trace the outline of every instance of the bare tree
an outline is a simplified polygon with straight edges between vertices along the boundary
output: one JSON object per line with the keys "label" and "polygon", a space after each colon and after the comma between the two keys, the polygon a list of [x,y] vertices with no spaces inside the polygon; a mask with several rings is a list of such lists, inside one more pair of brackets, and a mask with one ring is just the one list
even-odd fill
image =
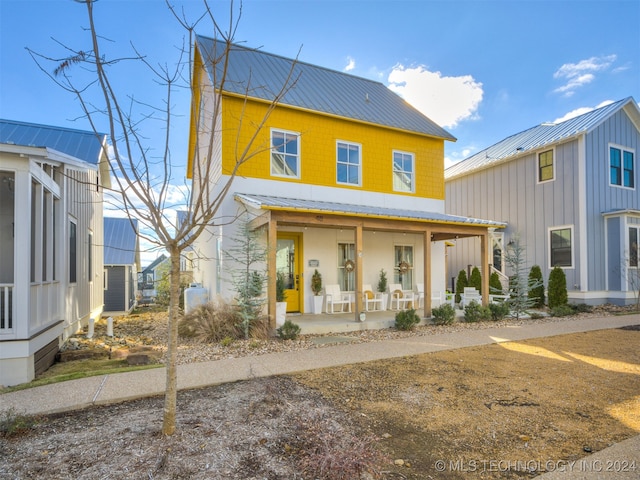
{"label": "bare tree", "polygon": [[[208,0],[203,0],[203,13],[195,22],[189,22],[184,13],[180,14],[167,2],[167,8],[185,30],[185,40],[172,67],[153,64],[132,45],[133,55],[129,57],[108,58],[102,48],[107,38],[96,29],[94,9],[95,0],[76,0],[87,8],[91,48],[82,50],[64,47],[69,55],[56,59],[29,51],[42,70],[60,86],[75,96],[85,117],[97,134],[100,125],[105,124],[111,141],[111,167],[116,186],[114,190],[123,209],[130,218],[137,218],[150,233],[145,240],[168,252],[170,259],[170,298],[164,411],[162,433],[172,435],[176,428],[177,378],[177,352],[179,312],[180,260],[182,253],[210,226],[219,222],[218,211],[240,166],[271,147],[256,140],[267,120],[285,93],[295,85],[294,62],[280,90],[275,92],[262,117],[239,125],[244,129],[251,128],[249,139],[238,144],[233,170],[223,184],[211,185],[214,157],[211,153],[220,133],[221,98],[228,71],[227,67],[242,9],[230,2],[229,22],[225,29],[217,22]],[[195,28],[206,21],[211,24],[217,47],[216,57],[204,59],[215,64],[213,71],[217,72],[213,87],[216,92],[213,110],[205,116],[198,115],[196,102],[191,102],[191,115],[196,133],[205,130],[210,133],[207,145],[195,145],[191,185],[182,185],[184,196],[180,203],[173,200],[171,179],[174,166],[171,159],[172,126],[176,115],[173,96],[178,89],[192,89],[192,95],[205,95],[202,87],[190,79],[196,75],[193,52]],[[163,86],[164,95],[155,105],[139,101],[133,95],[117,93],[111,68],[124,62],[135,62],[136,67],[142,65],[149,76],[149,83]],[[164,137],[162,146],[152,145],[142,132],[142,124],[149,122],[161,122]],[[186,220],[178,224],[166,214],[176,208],[188,209]],[[56,68],[51,72],[42,66],[47,61],[53,62]],[[250,79],[246,79],[245,102],[249,100]],[[97,99],[89,94],[97,89]]]}

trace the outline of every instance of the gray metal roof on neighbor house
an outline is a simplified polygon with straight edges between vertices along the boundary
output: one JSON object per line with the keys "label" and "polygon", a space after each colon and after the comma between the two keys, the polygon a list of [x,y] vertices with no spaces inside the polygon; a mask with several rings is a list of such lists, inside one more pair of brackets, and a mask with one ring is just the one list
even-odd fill
{"label": "gray metal roof on neighbor house", "polygon": [[[227,75],[223,88],[225,92],[271,101],[285,84],[293,65],[293,73],[291,77],[296,83],[281,99],[280,104],[412,132],[453,141],[455,137],[421,113],[381,83],[257,50],[233,44],[230,49]],[[220,62],[206,61],[216,57],[216,47],[221,51],[224,44],[213,39],[198,35],[196,41],[212,82],[218,89],[223,67]],[[212,68],[215,62],[217,71]]]}
{"label": "gray metal roof on neighbor house", "polygon": [[506,160],[571,138],[591,131],[623,107],[631,118],[640,125],[640,112],[637,104],[631,96],[619,101],[559,123],[544,123],[506,138],[490,147],[485,149],[450,167],[445,170],[445,181],[488,167]]}
{"label": "gray metal roof on neighbor house", "polygon": [[102,146],[105,135],[101,134],[97,136],[92,132],[23,122],[0,119],[0,143],[42,148],[49,148],[68,155],[94,165],[98,164]]}
{"label": "gray metal roof on neighbor house", "polygon": [[137,264],[139,255],[138,251],[137,224],[137,219],[130,220],[127,218],[116,218],[104,217],[104,265],[130,265]]}
{"label": "gray metal roof on neighbor house", "polygon": [[500,222],[432,212],[350,204],[334,202],[306,200],[272,196],[236,193],[235,198],[249,206],[259,209],[272,209],[309,212],[322,212],[330,214],[390,219],[407,220],[426,222],[467,225],[477,225],[499,228],[507,227],[505,223]]}

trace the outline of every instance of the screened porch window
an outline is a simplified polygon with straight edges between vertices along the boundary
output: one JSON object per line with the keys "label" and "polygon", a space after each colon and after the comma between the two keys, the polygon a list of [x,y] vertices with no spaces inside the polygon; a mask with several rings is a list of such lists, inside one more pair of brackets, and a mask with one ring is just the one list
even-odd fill
{"label": "screened porch window", "polygon": [[77,283],[77,226],[74,221],[70,221],[69,224],[69,283]]}

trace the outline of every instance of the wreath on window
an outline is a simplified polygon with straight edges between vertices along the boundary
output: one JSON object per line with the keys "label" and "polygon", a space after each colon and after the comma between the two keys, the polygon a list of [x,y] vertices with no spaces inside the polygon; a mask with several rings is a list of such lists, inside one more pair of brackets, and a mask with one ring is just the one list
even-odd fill
{"label": "wreath on window", "polygon": [[399,272],[402,274],[408,273],[410,266],[406,261],[403,261],[399,263],[398,268]]}
{"label": "wreath on window", "polygon": [[344,267],[347,272],[352,272],[355,268],[355,264],[352,260],[348,259],[350,260],[346,260],[344,264]]}

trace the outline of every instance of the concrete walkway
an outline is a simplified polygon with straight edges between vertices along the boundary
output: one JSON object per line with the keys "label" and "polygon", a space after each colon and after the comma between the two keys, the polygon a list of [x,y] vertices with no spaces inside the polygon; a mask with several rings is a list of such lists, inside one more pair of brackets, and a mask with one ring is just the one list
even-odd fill
{"label": "concrete walkway", "polygon": [[[406,356],[452,349],[613,328],[640,324],[640,315],[621,316],[574,319],[569,318],[550,323],[500,327],[404,338],[358,344],[339,344],[315,349],[271,354],[182,365],[178,367],[178,389],[189,389],[274,375],[286,374],[307,370]],[[103,405],[138,398],[164,394],[165,368],[113,374],[70,381],[13,392],[0,395],[0,412],[10,409],[27,414],[44,414],[74,410],[93,405]],[[615,472],[606,471],[607,463],[582,463],[571,468],[567,466],[542,476],[543,480],[553,480],[561,477],[573,479],[628,478],[640,478],[640,436],[590,456],[607,460],[636,461],[633,476],[623,476],[622,466]]]}

